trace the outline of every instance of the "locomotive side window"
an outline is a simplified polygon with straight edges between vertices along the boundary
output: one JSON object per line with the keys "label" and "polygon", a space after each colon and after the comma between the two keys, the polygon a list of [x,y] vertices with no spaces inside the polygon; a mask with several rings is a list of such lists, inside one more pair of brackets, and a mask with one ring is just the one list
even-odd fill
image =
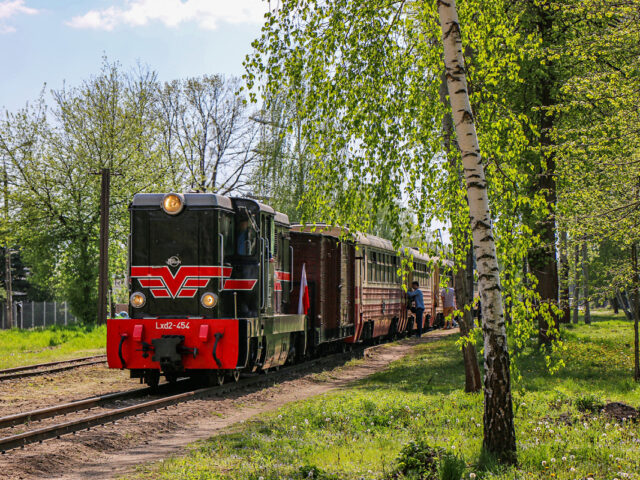
{"label": "locomotive side window", "polygon": [[242,256],[254,256],[257,252],[257,239],[258,235],[257,230],[257,226],[252,214],[245,210],[239,213],[236,218],[236,254]]}

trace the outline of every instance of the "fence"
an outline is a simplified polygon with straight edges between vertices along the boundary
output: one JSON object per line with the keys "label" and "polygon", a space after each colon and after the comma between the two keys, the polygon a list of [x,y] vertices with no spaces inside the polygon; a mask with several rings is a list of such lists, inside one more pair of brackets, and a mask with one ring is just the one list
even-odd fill
{"label": "fence", "polygon": [[[14,323],[17,327],[26,329],[37,327],[44,327],[54,325],[68,325],[77,321],[68,308],[67,302],[14,302],[13,307],[13,315]],[[2,303],[2,313],[0,326],[5,329],[9,327],[6,320],[6,306]]]}

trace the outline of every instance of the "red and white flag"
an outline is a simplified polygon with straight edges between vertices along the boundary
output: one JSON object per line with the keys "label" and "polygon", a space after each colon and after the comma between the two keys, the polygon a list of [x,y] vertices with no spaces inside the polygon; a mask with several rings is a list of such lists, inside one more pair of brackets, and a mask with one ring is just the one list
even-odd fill
{"label": "red and white flag", "polygon": [[305,264],[303,263],[301,278],[299,297],[298,314],[307,314],[310,305],[309,298],[308,286],[307,281]]}

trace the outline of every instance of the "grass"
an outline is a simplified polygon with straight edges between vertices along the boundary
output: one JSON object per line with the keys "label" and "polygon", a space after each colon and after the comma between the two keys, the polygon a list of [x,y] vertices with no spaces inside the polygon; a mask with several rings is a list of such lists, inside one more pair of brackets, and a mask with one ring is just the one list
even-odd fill
{"label": "grass", "polygon": [[42,329],[24,330],[13,329],[9,330],[0,330],[0,369],[4,369],[18,366],[42,363],[101,354],[105,353],[106,339],[106,326],[95,327],[91,326],[73,325],[71,326],[53,326]]}
{"label": "grass", "polygon": [[[552,376],[546,371],[544,355],[531,347],[518,360],[524,379],[513,387],[519,462],[518,467],[500,467],[490,456],[481,452],[483,395],[463,393],[464,376],[460,353],[454,348],[455,338],[448,338],[416,348],[414,354],[392,364],[388,370],[374,375],[347,390],[296,403],[237,426],[228,433],[195,444],[187,455],[142,467],[131,479],[248,479],[305,478],[328,479],[443,478],[530,479],[640,479],[640,423],[617,422],[599,412],[600,402],[621,401],[640,408],[640,386],[631,381],[632,324],[596,311],[591,327],[582,324],[562,327],[567,349],[560,353],[567,366]],[[439,457],[438,468],[415,474],[434,453]],[[408,472],[404,478],[398,471]]]}

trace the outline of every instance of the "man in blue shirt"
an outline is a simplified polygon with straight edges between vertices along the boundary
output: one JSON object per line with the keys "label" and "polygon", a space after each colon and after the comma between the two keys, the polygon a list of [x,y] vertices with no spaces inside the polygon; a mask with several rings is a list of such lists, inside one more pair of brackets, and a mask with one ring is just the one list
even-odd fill
{"label": "man in blue shirt", "polygon": [[417,336],[421,338],[422,332],[422,328],[424,308],[424,301],[422,292],[419,288],[419,283],[416,281],[412,281],[412,291],[409,291],[408,294],[409,299],[415,301],[415,313],[417,329]]}

